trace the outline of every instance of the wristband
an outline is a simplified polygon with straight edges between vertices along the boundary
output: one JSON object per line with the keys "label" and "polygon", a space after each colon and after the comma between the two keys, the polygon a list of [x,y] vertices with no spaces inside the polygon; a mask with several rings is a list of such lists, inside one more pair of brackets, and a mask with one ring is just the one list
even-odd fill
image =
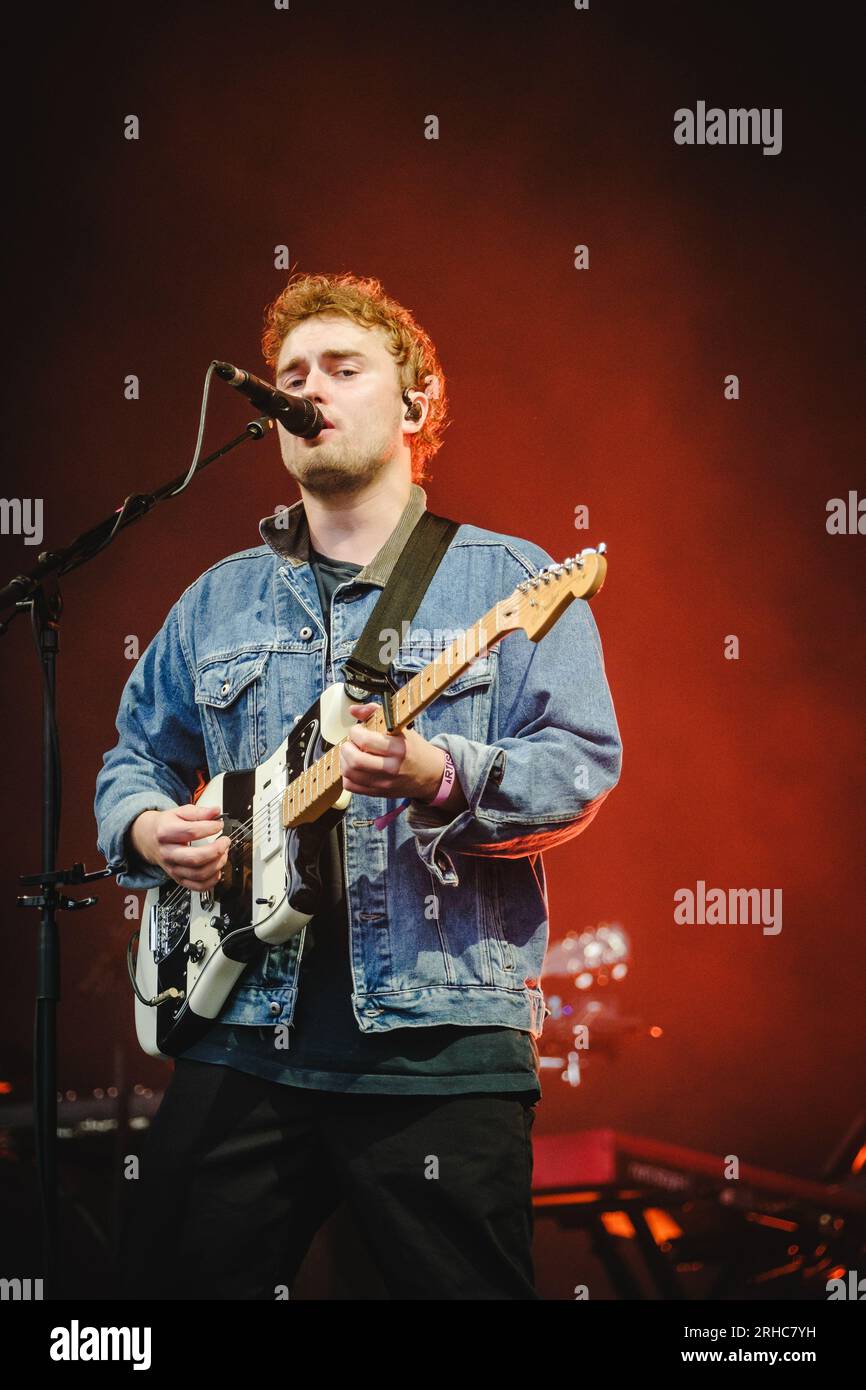
{"label": "wristband", "polygon": [[445,750],[445,764],[441,782],[438,790],[434,798],[425,804],[436,806],[447,800],[454,784],[456,773],[453,761],[449,753]]}
{"label": "wristband", "polygon": [[[434,807],[446,801],[454,784],[456,774],[454,764],[449,753],[445,750],[445,762],[442,779],[438,790],[434,798],[423,803]],[[391,811],[377,818],[373,822],[374,827],[378,830],[384,829],[401,815],[411,804],[411,799],[406,799]]]}

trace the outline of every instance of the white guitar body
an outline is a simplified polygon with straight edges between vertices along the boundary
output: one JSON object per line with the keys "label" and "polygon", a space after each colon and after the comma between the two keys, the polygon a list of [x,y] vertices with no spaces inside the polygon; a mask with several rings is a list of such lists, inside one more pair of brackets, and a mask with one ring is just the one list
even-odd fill
{"label": "white guitar body", "polygon": [[[327,815],[313,826],[286,830],[282,823],[283,794],[290,782],[318,757],[323,747],[342,743],[355,721],[349,713],[350,700],[340,683],[329,687],[267,761],[248,771],[216,775],[204,788],[196,804],[217,807],[223,814],[225,829],[191,843],[200,847],[227,833],[237,839],[238,849],[231,851],[222,882],[207,894],[185,889],[170,881],[146,893],[135,975],[137,989],[135,1009],[137,1037],[146,1054],[156,1057],[178,1055],[215,1019],[248,963],[258,953],[257,942],[268,948],[292,939],[312,918],[314,911],[305,911],[301,879],[306,875],[300,837],[307,841],[305,849],[317,857],[322,837],[349,805],[352,795],[344,790]],[[161,999],[167,990],[179,991]]]}

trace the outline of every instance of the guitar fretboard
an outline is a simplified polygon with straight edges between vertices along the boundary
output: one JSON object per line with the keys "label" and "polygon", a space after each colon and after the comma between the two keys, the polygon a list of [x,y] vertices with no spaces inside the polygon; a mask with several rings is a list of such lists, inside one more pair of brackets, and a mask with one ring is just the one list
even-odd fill
{"label": "guitar fretboard", "polygon": [[[468,668],[481,654],[513,629],[514,608],[510,600],[496,605],[474,625],[461,634],[431,662],[414,676],[392,696],[393,733],[403,730]],[[339,745],[335,745],[290,783],[283,794],[283,823],[286,828],[319,818],[339,797],[342,791]],[[378,709],[366,723],[366,727],[378,732],[388,732],[383,711]]]}

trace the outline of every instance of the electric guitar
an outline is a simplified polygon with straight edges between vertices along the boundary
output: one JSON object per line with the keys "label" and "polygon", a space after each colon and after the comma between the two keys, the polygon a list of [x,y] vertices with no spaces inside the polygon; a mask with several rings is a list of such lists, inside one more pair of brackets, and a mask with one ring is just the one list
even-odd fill
{"label": "electric guitar", "polygon": [[[348,709],[353,702],[340,683],[327,688],[268,759],[252,769],[219,774],[206,785],[197,801],[221,809],[224,830],[193,842],[198,847],[226,834],[232,842],[219,882],[207,892],[186,889],[171,880],[147,892],[140,930],[129,942],[128,966],[134,993],[138,1042],[148,1055],[165,1058],[179,1055],[210,1027],[245,967],[258,953],[295,937],[317,912],[322,890],[318,865],[321,842],[346,811],[352,796],[341,787],[339,748],[355,722]],[[388,706],[370,716],[366,727],[380,732],[404,730],[486,650],[512,631],[522,629],[532,641],[540,640],[574,599],[590,599],[601,589],[608,566],[603,543],[527,579],[393,694],[383,697]],[[133,964],[132,947],[137,938],[139,951]]]}

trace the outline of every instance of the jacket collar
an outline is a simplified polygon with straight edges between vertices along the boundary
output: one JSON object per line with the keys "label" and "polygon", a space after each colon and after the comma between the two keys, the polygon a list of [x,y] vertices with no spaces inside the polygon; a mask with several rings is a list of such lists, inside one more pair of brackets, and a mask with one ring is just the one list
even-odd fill
{"label": "jacket collar", "polygon": [[[259,524],[259,531],[263,540],[279,558],[287,562],[294,568],[309,562],[310,545],[308,524],[302,501],[263,519]],[[412,483],[408,502],[394,530],[376,555],[357,575],[356,582],[361,581],[384,587],[411,533],[427,506],[426,492],[418,485]]]}

